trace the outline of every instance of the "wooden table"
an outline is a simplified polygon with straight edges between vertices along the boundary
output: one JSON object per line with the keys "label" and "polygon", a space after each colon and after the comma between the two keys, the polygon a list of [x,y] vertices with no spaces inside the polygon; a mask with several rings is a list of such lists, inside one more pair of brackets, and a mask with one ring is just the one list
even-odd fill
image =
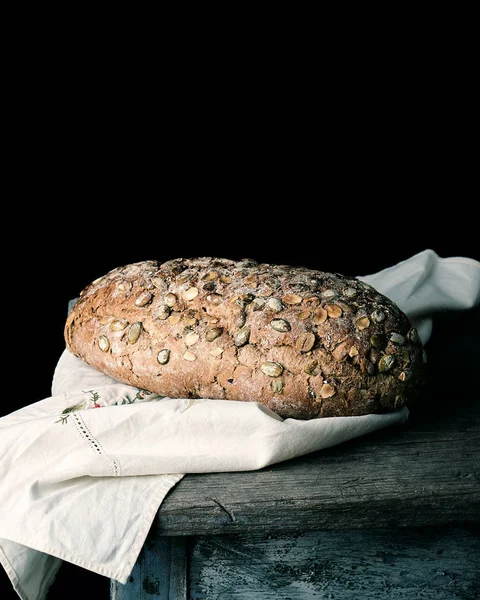
{"label": "wooden table", "polygon": [[395,599],[477,600],[480,596],[480,396],[474,383],[480,360],[478,332],[469,327],[470,312],[463,331],[454,318],[441,321],[429,345],[430,384],[406,424],[374,433],[331,448],[253,472],[188,475],[167,495],[127,585],[111,581],[111,598],[117,600],[191,600],[336,599]]}

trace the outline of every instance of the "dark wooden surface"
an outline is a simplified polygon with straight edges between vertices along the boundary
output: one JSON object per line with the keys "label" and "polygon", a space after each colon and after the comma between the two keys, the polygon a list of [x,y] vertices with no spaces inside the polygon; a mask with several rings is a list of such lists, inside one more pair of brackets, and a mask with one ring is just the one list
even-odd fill
{"label": "dark wooden surface", "polygon": [[478,569],[480,562],[480,538],[476,532],[467,528],[449,527],[394,530],[379,529],[345,532],[301,532],[287,536],[262,535],[224,536],[203,536],[193,539],[189,551],[189,600],[311,600],[315,599],[358,600],[472,600],[480,598],[480,582]]}
{"label": "dark wooden surface", "polygon": [[162,537],[148,540],[126,585],[111,582],[110,600],[308,600],[316,599],[367,600],[476,600],[480,593],[480,538],[477,527],[460,526],[392,529],[369,529],[346,531],[300,531],[289,534],[205,535],[190,537]]}
{"label": "dark wooden surface", "polygon": [[[121,584],[112,579],[110,589],[110,600],[186,600],[188,583],[187,560],[187,553],[188,537],[165,537],[160,543],[156,540],[149,538],[145,544],[126,585]],[[106,594],[103,600],[107,600]]]}

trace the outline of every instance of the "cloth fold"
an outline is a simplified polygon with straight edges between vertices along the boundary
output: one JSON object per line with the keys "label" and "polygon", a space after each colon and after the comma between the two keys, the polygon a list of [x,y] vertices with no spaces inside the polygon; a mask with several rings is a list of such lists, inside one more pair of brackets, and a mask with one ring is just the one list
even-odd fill
{"label": "cloth fold", "polygon": [[[404,423],[408,418],[408,408],[384,415],[327,418],[308,421],[282,418],[260,404],[213,400],[170,399],[122,384],[96,371],[65,350],[59,359],[52,379],[52,396],[0,418],[0,561],[21,600],[44,600],[58,569],[65,560],[123,583],[127,581],[157,512],[167,494],[186,473],[225,472],[256,470],[275,463],[333,446],[382,428]],[[395,301],[417,328],[424,344],[429,340],[433,319],[436,312],[468,309],[480,304],[480,262],[464,257],[441,258],[430,248],[379,273],[358,277]]]}

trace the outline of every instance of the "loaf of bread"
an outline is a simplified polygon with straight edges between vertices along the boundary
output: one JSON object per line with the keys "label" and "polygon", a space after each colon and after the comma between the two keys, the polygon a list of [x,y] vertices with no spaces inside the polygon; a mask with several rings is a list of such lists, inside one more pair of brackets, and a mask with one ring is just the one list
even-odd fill
{"label": "loaf of bread", "polygon": [[416,397],[423,377],[422,344],[408,317],[389,299],[357,278],[300,267],[258,263],[251,259],[235,261],[223,257],[176,258],[163,263],[148,260],[116,268],[85,287],[66,320],[65,335],[67,349],[97,370],[121,382],[172,398],[203,398],[259,402],[283,417],[302,419],[382,413],[399,409]]}

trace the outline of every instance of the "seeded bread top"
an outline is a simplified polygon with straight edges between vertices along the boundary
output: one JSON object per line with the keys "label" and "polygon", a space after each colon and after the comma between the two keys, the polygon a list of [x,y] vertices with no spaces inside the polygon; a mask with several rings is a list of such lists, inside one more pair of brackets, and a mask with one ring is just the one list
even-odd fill
{"label": "seeded bread top", "polygon": [[422,378],[422,344],[408,318],[391,300],[356,278],[299,267],[258,263],[251,259],[236,261],[223,258],[177,258],[168,262],[144,261],[116,268],[85,288],[66,321],[65,336],[68,349],[97,369],[121,381],[165,396],[255,401],[264,404],[282,416],[306,419],[319,417],[378,413],[399,409],[417,395]]}

